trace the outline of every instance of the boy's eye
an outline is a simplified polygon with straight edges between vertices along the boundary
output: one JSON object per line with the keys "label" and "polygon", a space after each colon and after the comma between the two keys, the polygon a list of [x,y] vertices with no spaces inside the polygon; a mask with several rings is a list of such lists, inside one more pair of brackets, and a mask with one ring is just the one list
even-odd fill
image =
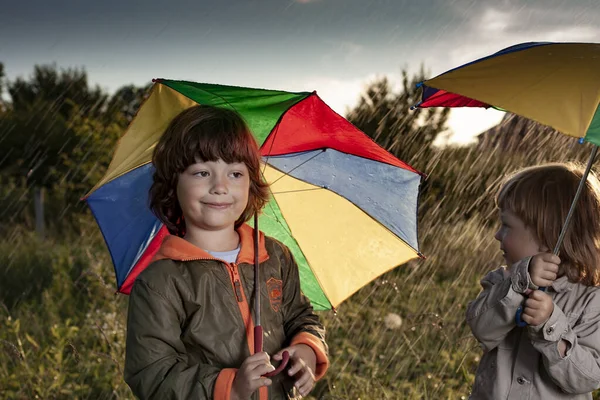
{"label": "boy's eye", "polygon": [[193,174],[197,176],[205,177],[209,176],[209,172],[207,171],[199,171]]}

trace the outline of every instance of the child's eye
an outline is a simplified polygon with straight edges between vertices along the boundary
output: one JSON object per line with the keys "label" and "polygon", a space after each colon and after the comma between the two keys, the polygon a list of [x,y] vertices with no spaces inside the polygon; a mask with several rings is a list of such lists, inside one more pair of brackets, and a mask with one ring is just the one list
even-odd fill
{"label": "child's eye", "polygon": [[231,173],[232,177],[236,178],[240,178],[244,175],[240,172],[233,172]]}
{"label": "child's eye", "polygon": [[195,172],[194,175],[202,177],[206,177],[209,176],[209,172],[207,171],[197,171],[199,172]]}

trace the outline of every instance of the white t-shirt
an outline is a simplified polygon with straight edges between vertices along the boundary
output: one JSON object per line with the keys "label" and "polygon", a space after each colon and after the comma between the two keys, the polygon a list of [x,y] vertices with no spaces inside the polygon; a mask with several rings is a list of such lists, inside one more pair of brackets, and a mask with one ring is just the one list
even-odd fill
{"label": "white t-shirt", "polygon": [[240,246],[239,245],[236,249],[229,251],[221,252],[211,251],[207,251],[208,253],[214,257],[225,261],[229,263],[232,263],[236,262],[238,254],[239,254],[240,250]]}

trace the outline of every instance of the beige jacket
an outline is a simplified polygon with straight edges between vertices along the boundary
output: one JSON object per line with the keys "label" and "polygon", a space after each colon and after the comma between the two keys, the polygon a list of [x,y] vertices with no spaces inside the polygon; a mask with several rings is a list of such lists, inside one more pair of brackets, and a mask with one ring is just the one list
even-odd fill
{"label": "beige jacket", "polygon": [[[586,286],[569,282],[566,276],[559,277],[546,291],[553,298],[554,310],[547,322],[539,326],[520,328],[515,325],[515,312],[526,298],[523,294],[528,287],[529,279],[528,269],[530,257],[515,264],[508,270],[503,267],[489,273],[481,280],[482,292],[467,307],[466,320],[484,350],[470,399],[545,399],[591,399],[593,390],[600,388],[600,288]],[[564,359],[558,353],[558,343],[562,338],[570,344]]]}

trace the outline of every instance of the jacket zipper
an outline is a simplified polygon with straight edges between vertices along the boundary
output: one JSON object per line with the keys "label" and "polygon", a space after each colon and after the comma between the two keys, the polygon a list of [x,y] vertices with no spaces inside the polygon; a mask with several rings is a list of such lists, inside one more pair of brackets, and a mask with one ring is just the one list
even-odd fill
{"label": "jacket zipper", "polygon": [[[241,279],[239,274],[238,265],[235,263],[228,263],[223,260],[215,258],[207,258],[198,257],[194,258],[189,258],[183,259],[180,261],[212,260],[224,263],[228,267],[231,272],[230,279],[233,286],[234,294],[236,298],[243,322],[246,329],[246,333],[249,349],[252,355],[254,353],[253,349],[254,345],[253,338],[253,332],[254,326],[251,315],[249,304],[244,295],[241,283]],[[267,399],[269,391],[264,387],[252,396],[256,396],[260,399]]]}
{"label": "jacket zipper", "polygon": [[232,279],[233,286],[235,295],[238,302],[240,302],[240,303],[244,301],[244,297],[242,292],[241,281],[237,265],[234,263],[230,263],[232,264],[228,264],[231,271]]}
{"label": "jacket zipper", "polygon": [[244,296],[242,290],[241,280],[238,269],[238,265],[235,263],[228,263],[222,260],[215,258],[205,258],[198,257],[194,258],[185,258],[180,261],[186,261],[209,260],[218,261],[224,263],[228,268],[230,272],[230,279],[232,283],[235,297],[238,302],[244,302]]}

